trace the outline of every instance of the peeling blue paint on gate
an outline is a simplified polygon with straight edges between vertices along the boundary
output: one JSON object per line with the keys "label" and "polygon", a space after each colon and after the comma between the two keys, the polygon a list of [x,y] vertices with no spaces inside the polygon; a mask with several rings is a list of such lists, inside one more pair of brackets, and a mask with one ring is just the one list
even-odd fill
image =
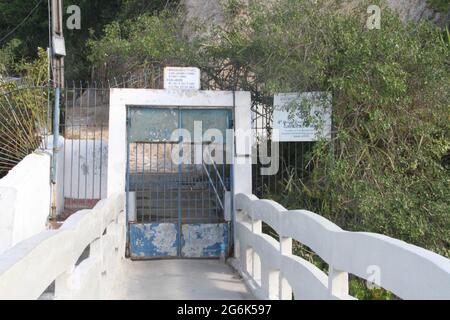
{"label": "peeling blue paint on gate", "polygon": [[[202,163],[177,165],[172,160],[173,151],[180,147],[185,151],[184,146],[189,145],[186,156],[191,157],[196,155],[195,151],[199,149],[203,153],[208,149],[210,154],[219,152],[225,160],[232,151],[228,150],[226,141],[185,141],[180,137],[178,141],[170,141],[165,133],[170,132],[177,128],[193,130],[195,121],[203,121],[203,130],[217,128],[223,132],[232,126],[232,111],[228,108],[195,109],[182,107],[164,108],[149,106],[127,106],[127,155],[126,180],[128,229],[127,230],[128,252],[133,259],[176,257],[190,258],[205,257],[219,257],[222,252],[229,253],[230,225],[224,215],[226,208],[233,210],[230,202],[225,205],[226,194],[233,191],[232,180],[232,164],[209,163],[202,157]],[[216,146],[210,151],[211,146]]]}
{"label": "peeling blue paint on gate", "polygon": [[174,223],[151,223],[147,224],[130,224],[130,246],[131,256],[134,258],[157,257],[164,257],[171,256],[176,257],[178,253],[177,239],[178,235],[178,224]]}
{"label": "peeling blue paint on gate", "polygon": [[205,224],[182,224],[182,238],[181,236],[182,253],[181,251],[183,257],[219,257],[223,244],[225,247],[225,254],[228,250],[228,223],[212,224]]}

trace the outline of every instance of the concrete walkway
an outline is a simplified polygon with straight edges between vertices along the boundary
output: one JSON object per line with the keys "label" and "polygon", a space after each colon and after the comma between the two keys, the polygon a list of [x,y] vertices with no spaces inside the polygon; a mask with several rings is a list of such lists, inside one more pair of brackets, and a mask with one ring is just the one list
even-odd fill
{"label": "concrete walkway", "polygon": [[194,300],[200,299],[209,300],[233,300],[254,299],[245,286],[237,274],[226,264],[224,264],[217,260],[152,260],[148,261],[127,261],[123,279],[115,291],[114,299],[141,300],[175,300],[179,299]]}

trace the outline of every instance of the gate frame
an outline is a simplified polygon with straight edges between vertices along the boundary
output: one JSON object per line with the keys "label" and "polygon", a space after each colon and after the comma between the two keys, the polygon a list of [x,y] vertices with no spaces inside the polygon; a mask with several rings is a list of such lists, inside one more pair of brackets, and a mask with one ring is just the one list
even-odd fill
{"label": "gate frame", "polygon": [[[127,106],[140,107],[185,107],[206,109],[211,108],[231,108],[233,115],[234,123],[233,178],[233,189],[234,193],[232,207],[234,211],[234,196],[239,193],[252,194],[252,149],[253,141],[252,128],[251,93],[247,91],[225,91],[191,90],[140,89],[124,89],[110,88],[109,130],[108,166],[107,177],[107,193],[108,197],[116,193],[122,193],[126,192],[127,140]],[[235,241],[235,212],[232,211],[231,220],[233,237]],[[126,220],[128,224],[128,210],[126,210]],[[231,248],[230,252],[235,252]]]}

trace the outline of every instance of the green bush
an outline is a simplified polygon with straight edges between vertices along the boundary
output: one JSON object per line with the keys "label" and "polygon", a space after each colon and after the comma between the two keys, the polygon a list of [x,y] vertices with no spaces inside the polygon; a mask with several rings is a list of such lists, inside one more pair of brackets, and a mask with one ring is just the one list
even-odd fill
{"label": "green bush", "polygon": [[[331,143],[319,144],[314,155],[315,167],[312,184],[322,199],[330,202],[328,212],[322,212],[340,225],[348,229],[378,232],[428,248],[446,256],[450,256],[450,171],[445,167],[444,158],[450,151],[450,125],[449,116],[450,88],[449,45],[442,40],[442,33],[429,23],[403,24],[395,14],[384,9],[381,30],[370,31],[361,27],[359,20],[351,17],[337,17],[331,24],[334,36],[330,44],[333,49],[327,64],[325,83],[334,96],[333,106],[335,134]],[[331,146],[334,154],[327,154]],[[327,177],[323,181],[318,177]]]}
{"label": "green bush", "polygon": [[429,3],[430,7],[437,11],[444,13],[447,13],[450,9],[450,4],[448,0],[428,0],[428,5]]}
{"label": "green bush", "polygon": [[48,65],[47,54],[45,50],[39,48],[38,53],[38,59],[32,62],[11,63],[8,67],[12,68],[21,74],[20,82],[10,81],[3,79],[0,75],[0,178],[4,175],[27,155],[35,151],[42,143],[42,139],[47,125],[48,111],[48,88],[46,88],[48,80]]}
{"label": "green bush", "polygon": [[136,18],[120,22],[116,21],[108,25],[104,30],[105,36],[96,41],[91,40],[87,43],[91,53],[89,59],[97,71],[97,75],[104,77],[108,79],[117,76],[121,76],[127,73],[132,73],[140,69],[148,67],[155,64],[184,64],[190,62],[191,55],[196,53],[195,44],[188,42],[182,35],[182,19],[180,15],[176,14],[169,14],[166,10],[158,14],[144,14]]}
{"label": "green bush", "polygon": [[237,45],[246,44],[236,52],[246,56],[237,55],[240,62],[249,61],[251,70],[255,72],[269,93],[278,92],[321,90],[333,93],[333,140],[318,142],[312,156],[312,174],[306,179],[291,179],[284,192],[271,196],[291,208],[307,208],[324,216],[347,230],[379,232],[426,248],[450,257],[450,173],[448,166],[450,143],[450,47],[448,41],[438,28],[427,22],[417,24],[403,23],[395,13],[383,6],[380,30],[368,30],[365,26],[367,4],[360,5],[349,14],[327,1],[317,2],[284,0],[279,7],[252,11],[252,18],[244,23],[248,32],[233,32],[240,35]]}

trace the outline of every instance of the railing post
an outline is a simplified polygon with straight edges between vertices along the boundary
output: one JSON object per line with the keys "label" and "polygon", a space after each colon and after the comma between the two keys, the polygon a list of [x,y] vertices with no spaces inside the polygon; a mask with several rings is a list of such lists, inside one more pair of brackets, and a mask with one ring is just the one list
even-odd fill
{"label": "railing post", "polygon": [[71,269],[65,272],[55,279],[55,299],[60,300],[68,300],[73,298],[74,283],[72,282],[74,281],[73,274],[75,269],[75,265]]}
{"label": "railing post", "polygon": [[[242,246],[240,241],[238,240],[236,235],[237,233],[237,226],[234,226],[234,232],[236,237],[235,242],[240,244],[237,246],[236,244],[234,247],[234,255],[238,260],[241,266],[242,266],[242,259],[245,259],[244,251],[243,253],[241,250],[245,250],[245,246]],[[244,213],[240,210],[236,210],[235,213],[235,223],[236,225],[244,220]]]}
{"label": "railing post", "polygon": [[255,220],[252,218],[251,228],[253,233],[256,234],[261,234],[262,232],[262,221],[260,220]]}
{"label": "railing post", "polygon": [[[252,276],[255,281],[260,283],[261,281],[261,263],[260,259],[257,255],[256,249],[252,248]],[[251,226],[252,232],[254,235],[258,235],[262,234],[262,221],[260,220],[254,220],[252,217]]]}
{"label": "railing post", "polygon": [[263,291],[268,298],[272,300],[273,299],[277,299],[279,292],[279,274],[280,274],[279,270],[270,270],[265,266],[263,266],[262,271],[262,287]]}
{"label": "railing post", "polygon": [[[283,276],[282,272],[279,272],[279,299],[282,300],[291,300],[292,298],[292,290],[286,279]],[[281,235],[280,236],[280,254],[281,256],[286,255],[292,255],[292,238],[290,237],[285,237]]]}
{"label": "railing post", "polygon": [[249,275],[253,276],[253,248],[249,247],[247,247],[246,246],[245,251],[244,260],[245,258],[244,265],[245,269]]}
{"label": "railing post", "polygon": [[330,264],[329,268],[328,281],[328,287],[330,298],[335,297],[342,297],[348,295],[349,290],[348,277],[348,273],[344,271],[341,271],[336,269],[332,266]]}
{"label": "railing post", "polygon": [[280,236],[280,254],[283,255],[292,255],[292,239],[293,238]]}

